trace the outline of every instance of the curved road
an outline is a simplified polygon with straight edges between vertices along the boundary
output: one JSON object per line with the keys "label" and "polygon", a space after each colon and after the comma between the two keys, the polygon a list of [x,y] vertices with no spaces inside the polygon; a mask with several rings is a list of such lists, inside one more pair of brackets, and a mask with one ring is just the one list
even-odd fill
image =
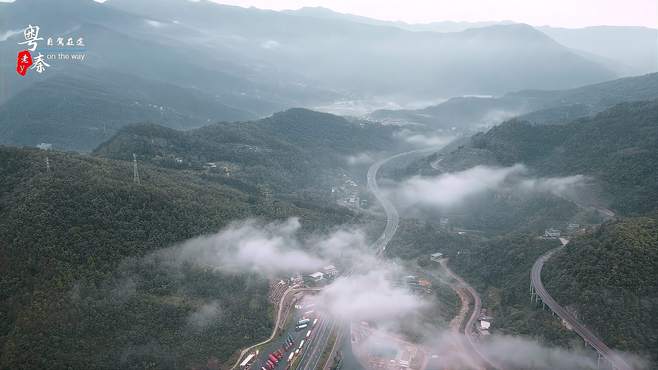
{"label": "curved road", "polygon": [[368,190],[372,193],[383,208],[387,217],[387,222],[384,231],[378,239],[373,244],[379,257],[384,252],[388,244],[395,234],[399,225],[399,216],[397,210],[393,205],[380,191],[377,181],[377,174],[383,165],[393,160],[407,156],[412,155],[439,150],[441,148],[428,148],[410,151],[397,154],[379,161],[370,166],[367,175],[367,184]]}
{"label": "curved road", "polygon": [[480,363],[485,365],[486,368],[501,369],[503,368],[495,364],[484,355],[478,348],[473,335],[473,328],[476,320],[477,320],[482,307],[480,296],[474,288],[448,267],[446,262],[442,262],[441,264],[445,269],[449,276],[456,280],[472,297],[474,304],[472,312],[464,328],[464,334],[468,341],[472,349],[473,353],[475,353]]}
{"label": "curved road", "polygon": [[237,368],[245,355],[254,349],[271,341],[276,337],[279,327],[283,324],[282,319],[285,323],[285,318],[281,317],[284,310],[283,307],[287,298],[290,293],[295,293],[303,291],[318,291],[320,288],[296,288],[291,286],[283,293],[281,299],[279,303],[277,317],[271,336],[267,339],[261,342],[244,349],[240,352],[239,356],[235,363],[230,369],[233,370]]}
{"label": "curved road", "polygon": [[545,304],[556,314],[563,320],[569,324],[584,341],[590,345],[600,354],[613,365],[614,368],[620,370],[631,370],[631,367],[619,356],[613,351],[601,340],[585,326],[575,318],[572,314],[557,303],[550,295],[545,288],[541,280],[541,273],[544,263],[556,252],[565,247],[567,243],[563,240],[563,245],[546,253],[536,260],[531,271],[531,282],[536,292]]}

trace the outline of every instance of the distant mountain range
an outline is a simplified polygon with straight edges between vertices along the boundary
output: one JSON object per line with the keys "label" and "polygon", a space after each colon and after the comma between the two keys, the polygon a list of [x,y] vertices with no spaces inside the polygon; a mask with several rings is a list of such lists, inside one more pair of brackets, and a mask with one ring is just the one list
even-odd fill
{"label": "distant mountain range", "polygon": [[[611,66],[625,63],[587,54],[597,50],[582,51],[562,45],[535,28],[521,24],[451,24],[452,29],[430,26],[408,26],[335,13],[322,9],[304,9],[292,12],[279,12],[223,5],[208,1],[164,0],[110,0],[102,4],[89,0],[19,0],[2,6],[0,53],[0,119],[1,144],[25,145],[48,142],[60,148],[88,151],[129,123],[151,121],[175,128],[199,127],[209,122],[250,120],[292,107],[328,106],[335,102],[381,97],[385,100],[424,101],[467,94],[499,95],[511,91],[530,89],[564,89],[612,79],[618,74]],[[40,25],[43,35],[81,35],[87,40],[87,59],[81,63],[55,63],[42,75],[31,73],[24,78],[15,73],[15,57],[22,35],[20,31],[28,24]],[[636,33],[620,28],[618,39],[630,44],[646,40],[643,32]]]}
{"label": "distant mountain range", "polygon": [[452,127],[477,129],[499,123],[514,117],[536,124],[559,123],[592,115],[621,102],[648,100],[658,98],[658,72],[637,77],[631,77],[565,90],[525,90],[506,94],[500,97],[456,97],[440,104],[417,110],[378,110],[369,115],[371,119],[398,123],[417,123],[440,129],[448,129]]}
{"label": "distant mountain range", "polygon": [[[644,74],[658,71],[658,29],[652,28],[638,27],[600,26],[577,28],[566,28],[544,26],[536,28],[561,44],[576,51],[585,57],[606,65],[622,76]],[[297,10],[286,11],[287,14],[328,19],[337,19],[374,25],[395,27],[411,31],[454,32],[461,32],[469,29],[487,27],[498,25],[510,25],[518,22],[511,21],[469,22],[446,21],[415,24],[402,22],[386,21],[365,17],[341,13],[322,7],[304,7]]]}

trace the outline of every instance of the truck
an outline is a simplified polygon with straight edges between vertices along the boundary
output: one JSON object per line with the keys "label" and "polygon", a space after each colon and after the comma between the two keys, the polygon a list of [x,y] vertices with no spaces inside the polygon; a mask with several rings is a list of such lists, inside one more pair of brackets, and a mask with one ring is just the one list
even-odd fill
{"label": "truck", "polygon": [[297,324],[297,325],[308,324],[311,320],[307,318],[305,319],[299,320]]}
{"label": "truck", "polygon": [[240,368],[244,368],[248,366],[254,358],[255,357],[255,353],[251,353],[245,358],[243,362],[240,363]]}
{"label": "truck", "polygon": [[308,324],[303,324],[296,326],[296,331],[300,331],[308,327]]}

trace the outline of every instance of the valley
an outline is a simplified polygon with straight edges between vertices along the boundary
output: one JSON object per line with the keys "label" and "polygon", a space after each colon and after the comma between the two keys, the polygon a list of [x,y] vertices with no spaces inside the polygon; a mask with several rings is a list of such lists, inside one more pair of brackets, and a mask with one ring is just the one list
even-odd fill
{"label": "valley", "polygon": [[596,15],[578,3],[561,4],[542,1],[522,5],[503,0],[490,9],[480,0],[464,3],[388,2],[307,0],[260,2],[256,0],[0,0],[0,370],[31,369],[297,370],[652,370],[658,367],[658,91],[657,31],[648,15],[655,6],[643,0],[598,4]]}

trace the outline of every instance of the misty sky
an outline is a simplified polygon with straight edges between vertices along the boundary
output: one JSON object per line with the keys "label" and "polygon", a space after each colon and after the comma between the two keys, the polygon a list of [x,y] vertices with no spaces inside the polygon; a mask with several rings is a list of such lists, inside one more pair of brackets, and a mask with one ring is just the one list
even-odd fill
{"label": "misty sky", "polygon": [[468,21],[511,20],[538,26],[547,25],[565,27],[580,27],[598,25],[641,26],[658,28],[658,1],[654,0],[498,0],[363,0],[217,0],[221,3],[278,10],[285,9],[295,9],[305,6],[322,6],[341,12],[388,20],[400,20],[412,23],[420,23],[445,20]]}
{"label": "misty sky", "polygon": [[[546,25],[573,28],[602,25],[658,27],[658,1],[654,0],[498,0],[360,0],[210,0],[220,3],[247,7],[252,6],[265,9],[281,10],[286,9],[296,9],[307,6],[322,6],[339,12],[360,15],[383,20],[404,21],[410,23],[424,23],[436,21],[493,21],[510,20],[538,26]],[[0,2],[12,2],[15,0],[0,0]],[[95,0],[102,3],[107,0]]]}

